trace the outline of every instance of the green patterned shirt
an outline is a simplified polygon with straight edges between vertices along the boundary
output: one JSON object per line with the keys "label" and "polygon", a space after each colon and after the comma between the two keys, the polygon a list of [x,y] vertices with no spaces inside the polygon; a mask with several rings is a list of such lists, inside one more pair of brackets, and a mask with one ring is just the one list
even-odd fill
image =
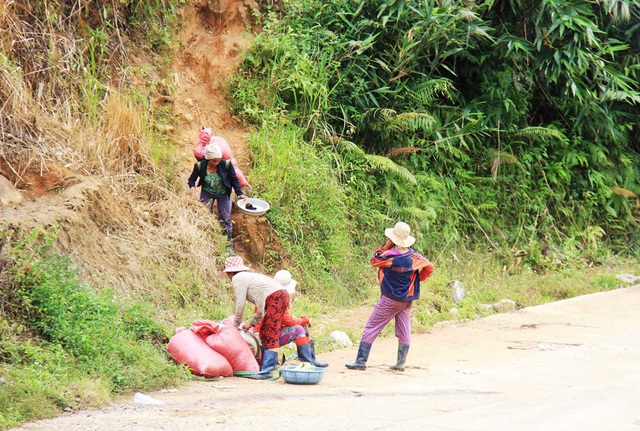
{"label": "green patterned shirt", "polygon": [[207,173],[204,180],[203,189],[211,194],[216,195],[226,195],[226,190],[225,186],[220,177],[218,173]]}

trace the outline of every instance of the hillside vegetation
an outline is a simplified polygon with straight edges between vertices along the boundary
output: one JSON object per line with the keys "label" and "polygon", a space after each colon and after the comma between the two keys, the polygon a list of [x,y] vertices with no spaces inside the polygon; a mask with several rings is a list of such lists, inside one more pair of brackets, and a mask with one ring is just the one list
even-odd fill
{"label": "hillside vegetation", "polygon": [[249,120],[279,132],[283,122],[299,128],[302,139],[330,154],[349,200],[350,217],[373,233],[397,218],[411,221],[423,243],[440,248],[448,242],[486,245],[506,258],[516,251],[525,252],[532,265],[543,265],[538,256],[546,250],[577,250],[586,257],[597,259],[599,247],[633,256],[640,241],[639,219],[640,53],[640,7],[637,1],[593,3],[565,1],[529,2],[476,2],[390,0],[379,2],[301,0],[284,4],[284,15],[271,15],[244,62],[234,93],[236,108]]}
{"label": "hillside vegetation", "polygon": [[[242,246],[247,258],[268,274],[286,266],[294,273],[303,295],[295,305],[312,317],[319,350],[333,348],[327,333],[340,328],[356,340],[364,322],[341,319],[341,310],[372,303],[377,297],[375,274],[367,265],[370,252],[381,244],[383,229],[402,219],[410,224],[418,240],[415,247],[437,265],[414,315],[415,332],[445,319],[476,318],[502,309],[493,305],[506,298],[519,307],[620,287],[615,272],[639,271],[640,235],[640,129],[640,5],[637,1],[460,3],[444,1],[333,1],[245,2],[226,2],[248,8],[258,32],[240,67],[225,83],[234,112],[250,131],[252,191],[272,203],[265,226],[273,232],[270,243]],[[3,194],[0,230],[0,430],[33,419],[108,402],[118,395],[177,384],[190,375],[169,360],[163,349],[174,328],[198,318],[223,319],[233,310],[232,291],[216,275],[228,253],[218,224],[201,205],[184,197],[182,149],[176,142],[175,82],[168,71],[178,46],[176,38],[187,12],[217,13],[212,1],[160,0],[61,0],[56,2],[0,0],[0,174],[21,192],[22,200]],[[466,297],[455,302],[450,282],[461,279]]]}

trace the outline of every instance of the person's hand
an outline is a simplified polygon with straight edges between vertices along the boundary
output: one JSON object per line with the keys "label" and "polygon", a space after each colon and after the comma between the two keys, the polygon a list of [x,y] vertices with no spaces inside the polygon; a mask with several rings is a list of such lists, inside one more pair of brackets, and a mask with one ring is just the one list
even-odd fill
{"label": "person's hand", "polygon": [[190,187],[188,191],[188,195],[193,198],[196,197],[196,193],[197,191],[195,187]]}
{"label": "person's hand", "polygon": [[381,252],[383,252],[392,249],[395,245],[391,239],[387,239],[386,243],[378,250]]}
{"label": "person's hand", "polygon": [[241,195],[237,196],[237,198],[238,200],[243,199],[247,199],[247,196],[245,195]]}
{"label": "person's hand", "polygon": [[250,321],[249,323],[245,323],[242,327],[243,330],[248,331],[253,327],[253,325]]}
{"label": "person's hand", "polygon": [[310,327],[311,327],[311,323],[309,318],[306,316],[301,316],[303,326],[306,325]]}

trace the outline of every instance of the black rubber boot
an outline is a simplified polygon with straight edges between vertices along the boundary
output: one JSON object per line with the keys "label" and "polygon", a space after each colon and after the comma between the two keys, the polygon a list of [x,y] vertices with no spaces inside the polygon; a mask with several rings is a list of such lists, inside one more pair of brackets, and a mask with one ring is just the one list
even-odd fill
{"label": "black rubber boot", "polygon": [[399,344],[398,347],[397,359],[397,363],[396,364],[391,366],[390,368],[391,370],[400,371],[404,371],[405,369],[405,363],[407,355],[409,349],[409,345],[403,344]]}
{"label": "black rubber boot", "polygon": [[268,379],[272,378],[272,373],[276,368],[277,363],[278,359],[278,353],[268,349],[261,347],[262,351],[262,360],[260,372],[256,374],[251,375],[250,378],[255,379]]}
{"label": "black rubber boot", "polygon": [[363,342],[361,340],[357,354],[357,358],[355,362],[350,364],[344,364],[348,369],[359,370],[366,370],[366,365],[372,344]]}
{"label": "black rubber boot", "polygon": [[298,359],[302,362],[307,362],[317,367],[321,367],[324,368],[329,364],[318,362],[313,357],[311,346],[310,344],[305,344],[297,346]]}
{"label": "black rubber boot", "polygon": [[311,351],[311,355],[314,361],[314,365],[318,367],[326,368],[330,364],[323,362],[321,362],[317,361],[316,357],[315,348],[315,342],[314,340],[310,340],[309,344],[310,344]]}
{"label": "black rubber boot", "polygon": [[234,249],[233,238],[231,229],[226,229],[227,238],[228,240],[227,246],[230,255],[234,255],[235,254]]}

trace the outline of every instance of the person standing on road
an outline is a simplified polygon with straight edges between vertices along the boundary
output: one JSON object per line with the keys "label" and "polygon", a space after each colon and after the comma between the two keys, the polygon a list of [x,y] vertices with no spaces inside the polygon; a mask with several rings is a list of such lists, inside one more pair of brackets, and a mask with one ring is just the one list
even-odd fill
{"label": "person standing on road", "polygon": [[412,303],[420,297],[420,282],[425,280],[434,272],[434,267],[430,261],[419,254],[411,247],[416,239],[410,235],[410,226],[403,222],[399,222],[392,228],[385,229],[386,244],[377,250],[370,262],[374,267],[378,268],[378,279],[381,295],[365,325],[357,354],[356,362],[344,365],[349,369],[358,370],[365,370],[372,344],[380,333],[393,318],[395,318],[395,334],[398,339],[397,363],[389,368],[398,371],[404,371],[406,359],[410,344]]}
{"label": "person standing on road", "polygon": [[260,373],[250,377],[258,379],[269,379],[276,367],[278,358],[279,336],[283,316],[289,306],[289,294],[284,286],[269,276],[255,272],[245,266],[241,257],[236,255],[226,258],[225,263],[225,269],[218,275],[222,278],[227,277],[232,281],[236,299],[236,304],[234,316],[234,326],[239,327],[242,322],[246,301],[250,302],[256,306],[256,312],[249,322],[242,325],[242,329],[248,331],[262,321],[259,333],[261,344],[262,357]]}
{"label": "person standing on road", "polygon": [[205,146],[204,160],[195,163],[193,170],[188,180],[189,190],[189,194],[195,198],[195,187],[201,187],[200,197],[200,201],[208,206],[212,214],[214,202],[217,201],[217,209],[218,217],[222,225],[226,232],[230,245],[232,240],[231,199],[232,188],[235,192],[238,199],[246,199],[233,166],[229,160],[223,160],[221,148],[215,143],[211,143]]}

